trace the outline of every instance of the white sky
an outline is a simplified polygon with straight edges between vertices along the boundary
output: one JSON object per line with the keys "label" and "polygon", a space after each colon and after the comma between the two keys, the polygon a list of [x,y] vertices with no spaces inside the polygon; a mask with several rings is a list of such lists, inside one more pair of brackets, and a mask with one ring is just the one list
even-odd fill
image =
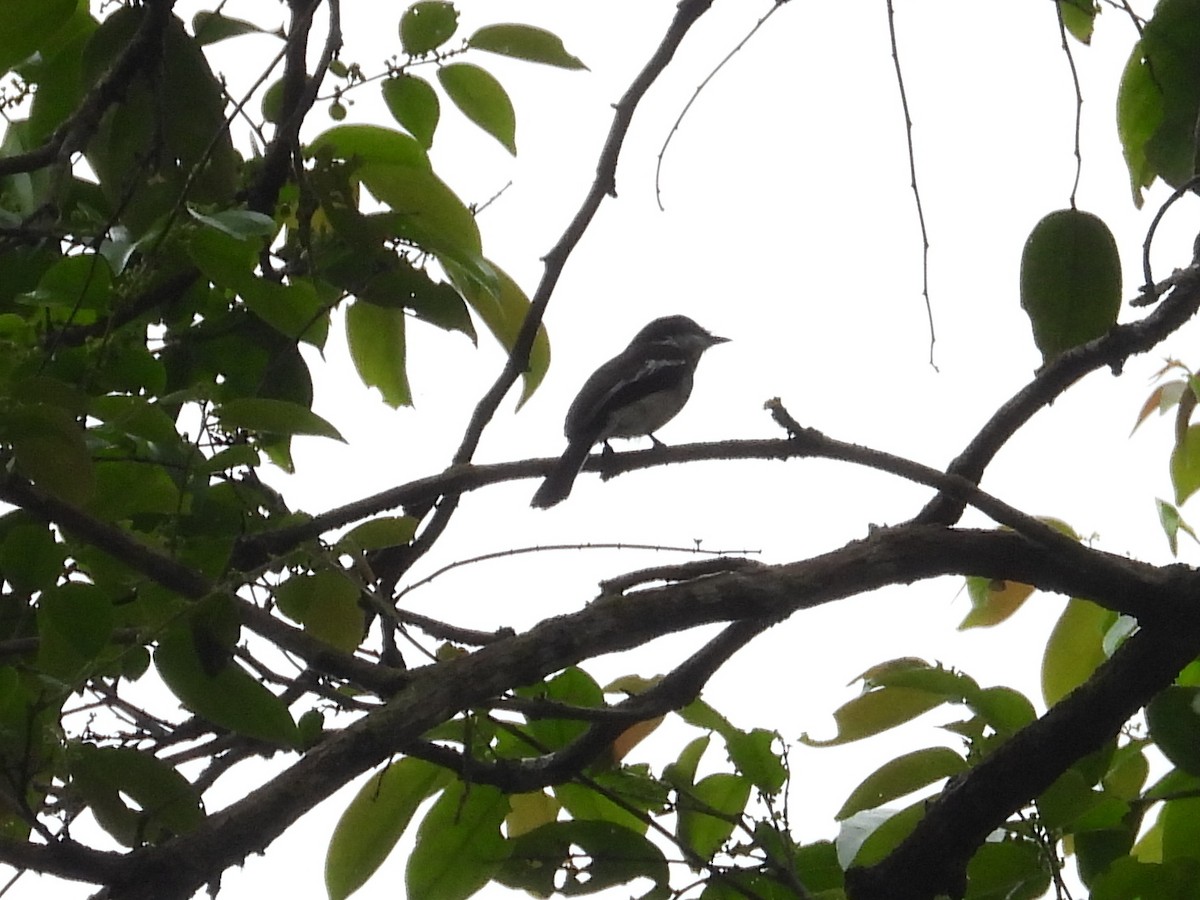
{"label": "white sky", "polygon": [[[733,340],[705,356],[690,406],[659,435],[667,442],[780,436],[761,404],[778,395],[798,420],[839,437],[944,467],[1000,403],[1025,384],[1040,361],[1017,297],[1018,260],[1025,237],[1042,214],[1067,205],[1073,174],[1074,95],[1051,4],[898,3],[897,21],[931,248],[930,271],[938,372],[929,367],[918,233],[883,2],[789,3],[718,76],[693,107],[668,152],[663,177],[665,213],[655,207],[653,172],[661,143],[696,86],[771,5],[717,0],[638,111],[618,171],[619,200],[608,200],[567,266],[547,314],[555,358],[544,387],[518,415],[510,398],[486,433],[478,462],[558,454],[563,412],[584,378],[653,316],[681,312]],[[413,573],[414,580],[457,558],[533,544],[616,541],[760,551],[766,563],[806,558],[914,514],[929,493],[892,478],[824,460],[681,465],[626,475],[605,484],[583,475],[569,501],[545,513],[527,507],[534,481],[497,486],[468,497],[438,548]],[[676,5],[668,0],[460,0],[464,35],[490,22],[523,21],[553,29],[592,71],[570,72],[479,55],[511,92],[518,115],[516,160],[445,105],[433,153],[434,166],[467,202],[483,202],[511,179],[513,187],[481,216],[485,250],[532,294],[541,263],[589,186],[614,103],[659,40]],[[960,668],[984,684],[1011,684],[1040,705],[1037,676],[1041,647],[1063,599],[1040,595],[1001,629],[957,633],[968,606],[958,580],[946,579],[856,598],[796,616],[758,640],[715,678],[704,696],[740,726],[777,728],[786,738],[832,735],[832,711],[857,691],[846,684],[874,662],[916,655]],[[1170,558],[1156,522],[1154,497],[1168,497],[1169,424],[1157,419],[1128,439],[1133,419],[1166,352],[1187,357],[1182,337],[1161,352],[1132,361],[1121,379],[1097,373],[1032,421],[989,468],[983,487],[1029,513],[1057,515],[1107,549],[1165,563]],[[316,411],[337,425],[349,445],[304,438],[296,442],[297,476],[270,475],[294,505],[315,512],[439,470],[448,462],[478,396],[489,387],[504,359],[488,337],[476,352],[464,338],[415,325],[408,336],[416,408],[392,412],[354,379],[340,339],[330,339],[327,369],[316,368]],[[523,557],[459,569],[411,595],[412,609],[475,627],[523,626],[585,605],[602,577],[684,558],[664,553],[577,551]],[[1164,190],[1152,192],[1145,212],[1133,210],[1114,125],[1116,80],[1135,35],[1128,20],[1106,7],[1091,49],[1072,44],[1084,89],[1084,167],[1078,205],[1104,217],[1119,239],[1130,298],[1140,282],[1140,241]],[[860,778],[900,751],[954,740],[934,727],[956,716],[940,710],[889,739],[826,750],[793,747],[793,825],[804,840],[834,836],[833,814]],[[321,897],[324,842],[351,794],[342,791],[224,882],[223,900],[279,895]],[[345,0],[346,60],[371,73],[398,48],[394,23],[404,5]],[[685,656],[707,636],[691,634],[659,642],[651,651],[587,666],[602,682],[627,671],[654,675]],[[1178,205],[1156,247],[1157,277],[1189,261],[1192,205]],[[396,898],[403,884],[403,845],[357,897]],[[660,765],[681,745],[682,730],[670,729],[635,751],[634,759]],[[370,85],[356,94],[349,120],[390,122]],[[246,37],[227,43],[230,53],[274,52],[275,45]],[[46,881],[27,877],[10,896],[46,897]],[[58,886],[54,897],[86,897],[83,886]]]}

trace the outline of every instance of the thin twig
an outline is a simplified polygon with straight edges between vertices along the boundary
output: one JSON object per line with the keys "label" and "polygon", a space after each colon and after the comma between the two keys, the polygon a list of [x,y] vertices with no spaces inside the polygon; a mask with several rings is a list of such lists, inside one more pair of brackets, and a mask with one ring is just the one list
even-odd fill
{"label": "thin twig", "polygon": [[910,185],[914,196],[922,243],[922,293],[926,309],[929,332],[929,365],[938,372],[934,357],[934,349],[936,338],[929,285],[929,255],[930,245],[922,201],[917,179],[913,133],[913,126],[901,64],[898,51],[893,0],[886,0],[889,35],[894,67],[905,124],[906,140],[910,173]]}

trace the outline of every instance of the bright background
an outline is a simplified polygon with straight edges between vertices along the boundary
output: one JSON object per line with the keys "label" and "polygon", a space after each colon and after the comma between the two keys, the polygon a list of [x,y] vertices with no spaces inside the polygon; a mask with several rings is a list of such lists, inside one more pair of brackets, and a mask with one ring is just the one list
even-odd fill
{"label": "bright background", "polygon": [[[931,367],[921,268],[921,241],[909,178],[904,128],[883,2],[787,3],[709,85],[681,124],[662,166],[664,213],[656,206],[654,172],[661,145],[697,86],[770,8],[765,0],[717,0],[640,106],[622,154],[616,200],[608,199],[568,263],[546,317],[555,356],[543,388],[517,413],[514,392],[485,434],[478,463],[558,454],[563,413],[582,381],[651,318],[680,311],[732,341],[705,356],[690,406],[659,435],[668,443],[782,436],[761,406],[778,395],[796,419],[831,435],[943,467],[1041,362],[1017,296],[1020,248],[1038,218],[1067,204],[1074,177],[1075,95],[1051,3],[985,4],[935,0],[897,4],[898,41],[914,126],[917,172],[931,244],[928,274],[937,338]],[[890,736],[824,751],[794,744],[801,732],[832,736],[832,711],[857,691],[846,684],[876,662],[913,655],[961,669],[984,685],[1010,684],[1039,705],[1040,650],[1064,598],[1039,594],[1008,623],[994,630],[955,631],[969,607],[959,579],[943,579],[862,596],[799,614],[761,637],[713,678],[704,697],[741,727],[774,727],[792,746],[792,825],[804,840],[834,836],[833,814],[860,778],[901,751],[956,740],[935,727],[956,717],[943,708]],[[931,494],[890,476],[824,460],[699,463],[644,470],[608,481],[583,475],[569,501],[545,513],[528,508],[533,480],[494,486],[467,496],[439,546],[410,573],[413,581],[456,559],[532,545],[622,542],[754,553],[767,564],[806,558],[912,516]],[[464,37],[483,24],[523,21],[553,30],[591,71],[570,72],[479,54],[477,59],[506,85],[518,112],[516,160],[445,104],[432,157],[437,171],[470,204],[513,184],[480,215],[485,251],[532,294],[542,270],[540,258],[558,238],[591,183],[614,103],[657,44],[676,8],[669,0],[459,0]],[[1134,418],[1167,352],[1185,357],[1195,325],[1153,354],[1132,361],[1121,378],[1096,372],[1026,426],[989,467],[983,487],[1026,512],[1058,516],[1105,549],[1159,562],[1171,559],[1155,515],[1154,497],[1169,498],[1170,423],[1157,419],[1130,438]],[[335,424],[349,444],[302,438],[295,443],[297,475],[267,474],[293,505],[314,513],[441,470],[448,463],[475,404],[505,361],[498,346],[414,324],[408,339],[415,408],[391,411],[357,381],[336,329],[316,379],[315,410]],[[603,577],[688,558],[679,553],[581,549],[520,556],[456,569],[407,597],[410,609],[475,628],[522,627],[586,605]],[[1127,298],[1137,293],[1143,235],[1166,190],[1151,191],[1144,211],[1134,210],[1113,122],[1117,80],[1136,35],[1127,17],[1105,5],[1090,49],[1071,43],[1084,95],[1079,206],[1106,219],[1122,250]],[[224,877],[223,900],[268,896],[323,897],[324,843],[360,780],[306,816],[262,856]],[[345,60],[375,74],[399,48],[395,25],[405,5],[344,0]],[[664,672],[702,643],[708,632],[664,638],[642,652],[587,665],[602,683],[620,674]],[[1156,277],[1189,262],[1194,204],[1175,207],[1155,244]],[[223,44],[217,67],[267,60],[279,43],[249,36]],[[402,896],[404,842],[358,897]],[[659,766],[677,751],[687,731],[669,723],[631,757]],[[372,84],[352,93],[349,121],[391,122]],[[25,877],[10,897],[84,897],[87,889]],[[228,803],[255,782],[231,774],[222,785]],[[282,7],[265,1],[257,22],[274,27]],[[308,136],[332,124],[318,106]]]}

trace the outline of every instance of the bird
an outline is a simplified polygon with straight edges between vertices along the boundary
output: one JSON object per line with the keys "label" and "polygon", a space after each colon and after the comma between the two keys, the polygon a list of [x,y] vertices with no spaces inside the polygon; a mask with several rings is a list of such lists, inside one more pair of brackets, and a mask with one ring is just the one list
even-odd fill
{"label": "bird", "polygon": [[683,314],[658,318],[643,327],[622,352],[599,367],[586,381],[569,407],[563,426],[568,445],[532,498],[531,507],[548,508],[565,499],[592,448],[601,441],[610,453],[609,439],[649,436],[656,446],[662,446],[654,433],[679,413],[689,399],[698,362],[707,349],[730,339],[714,335]]}

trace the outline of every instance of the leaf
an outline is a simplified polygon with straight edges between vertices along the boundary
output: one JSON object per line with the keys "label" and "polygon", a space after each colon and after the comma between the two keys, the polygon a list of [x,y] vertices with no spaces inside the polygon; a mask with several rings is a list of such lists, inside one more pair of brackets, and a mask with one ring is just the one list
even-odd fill
{"label": "leaf", "polygon": [[399,124],[403,127],[427,150],[431,147],[440,115],[440,104],[436,93],[427,81],[415,76],[401,74],[382,81],[381,90],[384,101],[389,111]]}
{"label": "leaf", "polygon": [[337,429],[321,417],[301,405],[287,401],[262,398],[244,398],[230,401],[216,408],[214,414],[226,430],[243,429],[260,434],[295,435],[301,434],[325,437],[345,442]]}
{"label": "leaf", "polygon": [[979,627],[990,627],[1001,623],[1017,611],[1035,590],[1033,586],[1017,582],[998,580],[974,576],[970,576],[966,579],[968,592],[972,607],[958,627],[959,631]]}
{"label": "leaf", "polygon": [[687,791],[679,793],[677,834],[680,842],[702,861],[709,861],[732,834],[736,820],[744,811],[753,784],[744,776],[727,773],[716,773],[703,778]]}
{"label": "leaf", "polygon": [[912,830],[923,817],[927,804],[923,799],[899,811],[883,809],[866,811],[843,821],[835,844],[840,862],[847,868],[851,865],[864,867],[873,865],[889,855]]}
{"label": "leaf", "polygon": [[213,675],[205,670],[205,664],[197,652],[191,628],[181,627],[172,630],[160,642],[154,656],[154,664],[167,687],[187,708],[215,724],[247,736],[287,747],[298,747],[299,735],[293,719],[282,701],[235,663],[230,662]]}
{"label": "leaf", "polygon": [[1084,599],[1073,598],[1067,604],[1051,632],[1043,654],[1041,670],[1041,687],[1044,700],[1049,707],[1054,705],[1087,680],[1095,670],[1107,657],[1103,648],[1104,635],[1116,619],[1116,614]]}
{"label": "leaf", "polygon": [[272,237],[276,232],[278,227],[273,218],[257,211],[246,209],[228,209],[210,213],[202,213],[190,203],[185,205],[189,214],[195,219],[215,229],[240,240],[245,240],[257,237]]}
{"label": "leaf", "polygon": [[384,861],[408,826],[419,805],[427,798],[453,780],[449,772],[424,761],[410,757],[391,764],[365,782],[341,816],[332,833],[325,861],[325,883],[330,900],[343,900],[364,884]]}
{"label": "leaf", "polygon": [[560,38],[546,30],[531,25],[506,23],[486,26],[476,31],[467,41],[469,47],[518,59],[570,69],[588,69],[582,61],[567,52]]}
{"label": "leaf", "polygon": [[385,403],[394,408],[412,405],[412,397],[406,371],[405,316],[402,310],[382,307],[360,300],[349,305],[346,312],[345,324],[350,354],[363,385],[379,389]]}
{"label": "leaf", "polygon": [[1120,259],[1115,240],[1104,222],[1092,214],[1072,209],[1051,212],[1036,225],[1027,240],[1022,254],[1020,284],[1021,304],[1030,318],[1036,343],[1046,363],[1072,348],[1104,335],[1116,322],[1121,300]]}
{"label": "leaf", "polygon": [[199,45],[204,46],[234,37],[249,34],[267,34],[281,38],[280,34],[266,30],[248,21],[208,11],[199,11],[192,18],[192,30]]}
{"label": "leaf", "polygon": [[38,648],[38,668],[72,685],[77,684],[97,666],[99,654],[110,640],[115,620],[113,605],[105,592],[94,585],[75,582],[63,584],[44,592],[39,599],[37,617],[40,640]]}
{"label": "leaf", "polygon": [[787,770],[779,754],[773,750],[777,737],[776,733],[762,729],[755,729],[749,732],[735,731],[724,736],[729,757],[736,770],[746,777],[764,794],[773,795],[781,790],[787,778]]}
{"label": "leaf", "polygon": [[[584,821],[558,821],[546,824],[510,842],[510,854],[494,875],[495,881],[538,897],[571,896],[595,892],[643,878],[651,880],[656,887],[643,897],[666,897],[669,883],[669,869],[661,849],[639,833],[610,822]],[[581,865],[580,856],[589,861]],[[576,854],[572,848],[578,848],[582,854]]]}
{"label": "leaf", "polygon": [[7,71],[30,56],[52,38],[56,31],[69,21],[76,8],[77,0],[38,0],[38,2],[11,2],[4,5],[4,26],[0,31],[0,72]]}
{"label": "leaf", "polygon": [[1196,170],[1195,124],[1200,96],[1200,74],[1193,63],[1200,51],[1200,2],[1196,0],[1161,0],[1141,31],[1124,71],[1118,96],[1118,127],[1130,172],[1135,201],[1140,206],[1142,189],[1159,176],[1174,188],[1181,187]]}
{"label": "leaf", "polygon": [[1045,851],[1033,841],[1017,839],[1001,841],[986,841],[975,853],[968,864],[967,875],[970,900],[1034,900],[1045,896],[1050,884],[1052,874],[1047,864]]}
{"label": "leaf", "polygon": [[433,804],[418,828],[415,845],[408,859],[405,876],[407,895],[414,898],[425,897],[441,900],[463,900],[483,887],[503,863],[511,850],[511,844],[505,841],[499,830],[509,810],[508,798],[498,789],[485,785],[456,782],[449,786]]}
{"label": "leaf", "polygon": [[[146,843],[157,843],[192,830],[203,822],[204,814],[199,794],[183,776],[168,764],[146,753],[124,747],[100,747],[87,743],[70,746],[68,756],[73,785],[91,808],[99,824],[120,842],[131,848]],[[129,805],[124,797],[136,803],[136,808]]]}
{"label": "leaf", "polygon": [[518,838],[546,824],[556,821],[558,812],[561,807],[558,801],[543,791],[532,792],[509,795],[510,812],[505,819],[505,830],[510,840]]}
{"label": "leaf", "polygon": [[359,605],[360,589],[341,572],[326,570],[310,574],[294,575],[276,588],[275,596],[280,612],[303,625],[306,632],[346,653],[353,652],[364,637],[364,614]]}
{"label": "leaf", "polygon": [[873,808],[904,796],[937,781],[954,776],[968,769],[967,763],[956,752],[944,747],[933,747],[904,754],[886,763],[866,778],[854,789],[835,816],[836,820],[841,821],[860,811]]}
{"label": "leaf", "polygon": [[1178,556],[1178,533],[1182,531],[1192,537],[1194,541],[1200,542],[1200,539],[1190,525],[1182,518],[1177,507],[1156,497],[1156,507],[1160,524],[1167,538],[1172,555]]}
{"label": "leaf", "polygon": [[0,420],[0,438],[12,445],[17,470],[43,489],[69,502],[80,504],[86,501],[94,491],[95,475],[91,454],[86,444],[83,431],[69,413],[60,408],[43,404],[31,404],[8,409]]}
{"label": "leaf", "polygon": [[832,739],[816,740],[805,734],[800,735],[800,741],[807,745],[817,747],[835,746],[852,742],[888,730],[912,719],[944,703],[946,699],[943,695],[923,690],[901,687],[885,687],[862,694],[840,707],[833,715],[837,724],[837,733]]}
{"label": "leaf", "polygon": [[1200,688],[1172,685],[1157,695],[1146,707],[1146,718],[1151,737],[1168,760],[1181,769],[1194,775],[1200,775]]}
{"label": "leaf", "polygon": [[501,143],[512,155],[516,156],[515,133],[515,112],[507,93],[498,81],[484,69],[467,63],[453,63],[438,68],[437,75],[440,83],[454,104],[474,123]]}
{"label": "leaf", "polygon": [[1200,488],[1200,425],[1192,425],[1187,428],[1177,441],[1172,451],[1169,463],[1171,479],[1174,489],[1176,505],[1181,505]]}
{"label": "leaf", "polygon": [[[443,264],[454,283],[494,336],[506,350],[511,351],[530,306],[530,301],[515,281],[502,269],[488,262],[497,279],[498,290],[490,291],[452,263],[443,259]],[[523,387],[518,409],[531,397],[543,380],[550,363],[550,342],[544,325],[540,325],[530,352],[529,362],[522,375]]]}
{"label": "leaf", "polygon": [[341,553],[358,553],[407,544],[413,539],[419,520],[410,516],[382,516],[359,524],[337,540],[335,551]]}
{"label": "leaf", "polygon": [[403,50],[411,56],[422,56],[443,45],[457,31],[458,21],[458,12],[452,3],[441,0],[424,0],[409,7],[402,16],[399,25],[399,33]]}
{"label": "leaf", "polygon": [[[66,558],[67,550],[66,545],[58,543],[50,529],[44,523],[24,523],[13,525],[5,530],[0,545],[0,572],[19,592],[30,593],[49,588],[55,584]],[[9,520],[21,523],[21,519]]]}
{"label": "leaf", "polygon": [[1076,40],[1085,45],[1090,44],[1097,10],[1093,0],[1057,0],[1060,14],[1065,28]]}
{"label": "leaf", "polygon": [[401,132],[379,126],[351,124],[332,127],[321,134],[309,144],[306,153],[307,157],[321,157],[327,155],[339,159],[373,165],[415,168],[430,172],[431,166],[424,148],[412,137]]}

